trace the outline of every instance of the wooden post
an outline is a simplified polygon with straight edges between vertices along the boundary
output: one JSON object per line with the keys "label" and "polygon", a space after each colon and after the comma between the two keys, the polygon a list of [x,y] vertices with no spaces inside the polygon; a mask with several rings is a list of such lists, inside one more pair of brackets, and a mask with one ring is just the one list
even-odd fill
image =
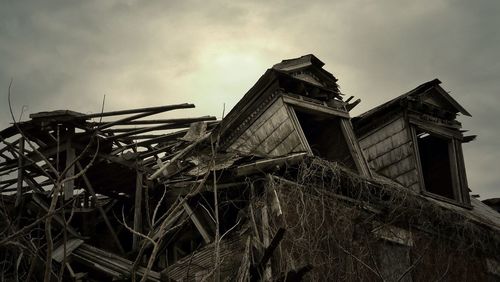
{"label": "wooden post", "polygon": [[22,136],[19,140],[19,146],[18,167],[18,173],[17,186],[17,190],[15,206],[17,207],[21,204],[22,198],[22,193],[23,177],[24,167],[23,169],[24,159],[23,161],[24,155],[24,139]]}
{"label": "wooden post", "polygon": [[[95,204],[97,200],[97,197],[95,191],[92,186],[88,178],[84,172],[82,175],[83,179],[87,188],[87,191],[92,195],[91,202],[91,207],[95,207],[97,206],[97,208],[104,220],[106,225],[108,228],[117,246],[122,254],[126,253],[125,252],[115,231],[112,226],[110,221],[101,205],[97,205]],[[80,171],[84,170],[83,169],[79,161],[78,160],[76,164],[79,170]]]}
{"label": "wooden post", "polygon": [[[269,247],[271,242],[269,221],[267,205],[263,206],[261,210],[262,214],[262,223],[263,243],[266,249]],[[263,277],[263,281],[272,281],[272,275],[271,264],[269,261],[263,265],[264,270]]]}
{"label": "wooden post", "polygon": [[[75,150],[72,145],[71,140],[72,137],[74,133],[74,128],[69,128],[68,131],[68,137],[69,137],[66,144],[66,167],[67,171],[65,177],[65,178],[69,178],[74,176],[75,168],[75,162],[74,164],[75,156]],[[65,201],[69,200],[73,197],[74,183],[74,179],[66,182],[65,181],[64,188],[64,199]]]}
{"label": "wooden post", "polygon": [[[138,232],[142,232],[142,187],[143,173],[141,172],[137,172],[136,183],[135,199],[134,212],[134,222],[133,229]],[[139,245],[140,238],[137,234],[133,234],[133,249],[137,249]]]}

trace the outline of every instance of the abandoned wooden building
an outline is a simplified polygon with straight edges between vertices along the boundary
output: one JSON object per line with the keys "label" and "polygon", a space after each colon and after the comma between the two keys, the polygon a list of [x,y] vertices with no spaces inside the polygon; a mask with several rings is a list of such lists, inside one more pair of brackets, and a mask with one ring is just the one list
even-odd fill
{"label": "abandoned wooden building", "polygon": [[440,86],[440,80],[432,80],[353,119],[349,113],[360,101],[344,97],[334,76],[323,68],[324,64],[312,54],[282,61],[266,71],[230,112],[220,122],[211,116],[171,119],[147,119],[164,112],[195,107],[192,103],[86,114],[65,110],[31,114],[28,121],[16,122],[0,132],[0,268],[0,281],[356,281],[498,281],[500,277],[500,214],[471,195],[461,146],[475,138],[465,135],[457,116],[470,114]]}

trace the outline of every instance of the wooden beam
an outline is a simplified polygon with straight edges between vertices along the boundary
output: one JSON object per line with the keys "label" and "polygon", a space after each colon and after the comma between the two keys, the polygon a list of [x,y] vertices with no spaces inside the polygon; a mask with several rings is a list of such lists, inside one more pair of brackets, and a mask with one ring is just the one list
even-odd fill
{"label": "wooden beam", "polygon": [[[40,156],[37,152],[31,152],[23,157],[30,161],[28,162],[24,162],[25,167],[35,164],[43,159]],[[52,147],[40,149],[42,148],[37,149],[44,157],[48,158],[58,152],[58,150],[57,146],[52,146]],[[8,161],[1,163],[0,164],[0,172],[3,171],[14,168],[18,166],[17,160],[10,160],[12,161]],[[59,153],[61,153],[66,150],[66,146],[60,146],[59,149]]]}
{"label": "wooden beam", "polygon": [[[127,149],[136,147],[144,147],[153,144],[157,144],[157,143],[170,141],[183,136],[188,130],[189,129],[185,129],[174,132],[162,135],[159,135],[151,138],[151,139],[135,143],[130,144],[117,149],[111,152],[112,156],[113,155],[117,154]],[[126,138],[136,139],[134,138],[142,137],[141,138],[146,136],[147,137],[146,135],[139,135],[141,136],[130,137]]]}
{"label": "wooden beam", "polygon": [[[71,226],[66,224],[60,214],[53,214],[53,218],[60,226],[64,228],[72,235],[78,238],[83,239],[88,239],[90,238],[82,236]],[[34,193],[33,192],[32,197],[33,201],[40,207],[45,211],[47,212],[49,211],[49,207],[45,200],[41,198],[38,194]]]}
{"label": "wooden beam", "polygon": [[109,122],[102,124],[98,126],[97,130],[101,130],[112,127],[112,126],[122,124],[126,124],[132,122],[133,120],[153,115],[166,111],[163,109],[157,109],[159,110],[149,111],[145,112],[114,121]]}
{"label": "wooden beam", "polygon": [[18,164],[18,168],[17,173],[18,171],[17,180],[17,185],[16,198],[15,207],[17,207],[21,204],[22,200],[22,191],[24,168],[23,169],[24,157],[23,159],[25,143],[23,138],[22,136],[19,140],[19,153]]}
{"label": "wooden beam", "polygon": [[352,157],[354,161],[358,171],[361,175],[367,177],[371,177],[371,172],[367,161],[353,131],[351,122],[347,119],[340,119],[340,126],[346,142]]}
{"label": "wooden beam", "polygon": [[119,115],[131,114],[138,113],[156,111],[166,111],[178,109],[190,108],[194,108],[196,106],[193,104],[184,103],[184,104],[169,105],[163,106],[154,107],[140,108],[125,110],[107,112],[101,113],[97,113],[84,115],[80,118],[86,118],[103,117]]}
{"label": "wooden beam", "polygon": [[292,105],[296,107],[308,110],[310,110],[317,113],[322,113],[335,116],[338,116],[346,118],[350,118],[348,112],[343,111],[319,104],[313,103],[308,101],[295,98],[285,95],[283,97],[283,101],[287,104]]}
{"label": "wooden beam", "polygon": [[261,173],[268,172],[269,169],[286,164],[288,165],[297,163],[302,160],[303,160],[306,155],[307,157],[307,153],[304,152],[300,153],[294,153],[287,156],[261,160],[257,161],[253,163],[241,165],[235,168],[236,176],[243,176],[255,173]]}
{"label": "wooden beam", "polygon": [[115,132],[121,131],[123,130],[128,132],[112,136],[107,137],[106,140],[114,140],[120,138],[128,137],[134,135],[148,132],[152,131],[161,130],[175,129],[189,127],[190,123],[185,123],[187,124],[164,124],[155,126],[147,127],[136,129],[131,130],[127,129],[115,129]]}
{"label": "wooden beam", "polygon": [[[165,124],[186,123],[191,123],[201,121],[217,120],[215,116],[201,116],[203,117],[189,118],[165,119],[142,120],[136,120],[132,121],[132,120],[127,121],[122,120],[112,123],[123,125],[134,125],[155,124]],[[105,124],[107,123],[103,123],[101,124]]]}
{"label": "wooden beam", "polygon": [[[71,138],[68,138],[66,145],[66,173],[65,178],[71,178],[74,176],[75,168],[75,149],[72,145]],[[66,201],[70,200],[73,196],[74,188],[74,179],[65,182],[64,185],[64,200]],[[74,131],[73,127],[68,134],[73,135]]]}
{"label": "wooden beam", "polygon": [[[136,181],[135,199],[134,208],[134,218],[133,227],[134,231],[141,233],[142,231],[142,189],[143,173],[139,172],[137,172]],[[135,250],[139,247],[140,237],[136,234],[134,232],[133,237],[133,241],[132,246],[133,250]]]}
{"label": "wooden beam", "polygon": [[[102,207],[101,205],[96,205],[104,220],[106,225],[110,232],[117,246],[122,254],[125,254],[125,252],[116,233],[111,224],[108,218],[106,213]],[[92,197],[96,198],[96,194],[88,178],[85,173],[84,174],[83,172],[82,177],[87,188],[87,190],[92,196]],[[78,160],[76,164],[79,171],[80,171],[84,170],[83,169],[79,161]]]}
{"label": "wooden beam", "polygon": [[189,152],[197,145],[208,138],[211,134],[209,133],[205,135],[205,136],[194,142],[182,150],[168,162],[164,165],[161,167],[149,177],[149,180],[153,180],[160,176],[160,174],[170,166],[175,163],[176,163],[177,160],[185,155]]}
{"label": "wooden beam", "polygon": [[208,244],[214,240],[203,226],[187,202],[188,201],[184,201],[183,204],[184,209],[187,214],[190,218],[197,229],[202,236],[206,244],[207,243]]}

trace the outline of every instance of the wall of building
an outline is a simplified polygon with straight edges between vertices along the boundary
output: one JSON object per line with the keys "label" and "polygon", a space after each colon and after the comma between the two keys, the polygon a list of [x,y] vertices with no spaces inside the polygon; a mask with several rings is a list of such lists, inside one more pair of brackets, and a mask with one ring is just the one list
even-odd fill
{"label": "wall of building", "polygon": [[416,192],[420,191],[419,180],[410,129],[403,116],[400,116],[387,123],[376,128],[370,132],[359,138],[360,145],[365,154],[371,169],[379,174],[383,175],[392,179],[406,187],[410,188]]}
{"label": "wall of building", "polygon": [[249,154],[251,153],[263,156],[272,157],[282,156],[290,153],[306,151],[300,140],[299,135],[291,119],[286,106],[281,98],[278,98],[238,139],[229,147],[229,150]]}

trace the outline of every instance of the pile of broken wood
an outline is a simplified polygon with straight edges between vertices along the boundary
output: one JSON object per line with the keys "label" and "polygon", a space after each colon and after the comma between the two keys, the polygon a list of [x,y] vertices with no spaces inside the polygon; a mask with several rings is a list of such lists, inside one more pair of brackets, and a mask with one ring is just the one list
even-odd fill
{"label": "pile of broken wood", "polygon": [[[50,280],[65,279],[97,281],[123,279],[161,280],[160,270],[166,269],[188,253],[212,242],[215,235],[215,217],[213,198],[194,206],[202,190],[213,189],[213,181],[207,181],[210,171],[220,170],[234,162],[236,156],[219,156],[216,161],[212,153],[216,142],[210,133],[218,122],[211,116],[171,119],[143,119],[168,111],[193,108],[192,104],[174,105],[91,114],[83,114],[67,110],[32,114],[29,121],[18,122],[0,132],[0,190],[1,194],[0,217],[0,240],[1,280]],[[201,155],[193,153],[205,149]]]}

